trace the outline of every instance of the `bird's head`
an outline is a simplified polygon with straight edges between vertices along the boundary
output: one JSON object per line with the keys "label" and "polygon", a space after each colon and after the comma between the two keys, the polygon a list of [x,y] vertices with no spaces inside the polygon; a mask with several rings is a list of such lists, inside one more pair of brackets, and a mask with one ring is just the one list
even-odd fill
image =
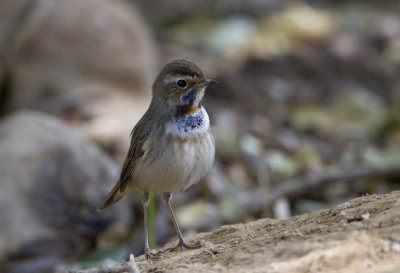
{"label": "bird's head", "polygon": [[160,100],[164,104],[166,108],[171,108],[175,110],[177,115],[194,114],[200,109],[200,102],[204,95],[205,89],[208,85],[217,84],[216,80],[209,79],[204,77],[200,69],[194,64],[185,60],[175,60],[165,65],[157,77],[153,85],[153,100]]}

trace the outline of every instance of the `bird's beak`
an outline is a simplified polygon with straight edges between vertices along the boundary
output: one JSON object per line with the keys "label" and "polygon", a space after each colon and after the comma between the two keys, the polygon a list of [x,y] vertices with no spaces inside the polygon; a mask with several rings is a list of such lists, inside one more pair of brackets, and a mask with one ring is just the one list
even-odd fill
{"label": "bird's beak", "polygon": [[207,77],[204,81],[204,85],[206,86],[213,85],[220,83],[216,80],[212,79],[207,79]]}
{"label": "bird's beak", "polygon": [[216,80],[205,78],[204,80],[200,82],[195,85],[195,88],[199,88],[206,87],[210,85],[218,84],[219,82]]}

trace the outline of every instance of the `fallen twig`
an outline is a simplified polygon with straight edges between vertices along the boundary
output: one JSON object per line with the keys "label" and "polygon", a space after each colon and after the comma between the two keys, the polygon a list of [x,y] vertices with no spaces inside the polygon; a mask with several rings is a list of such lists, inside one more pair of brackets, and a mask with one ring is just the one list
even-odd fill
{"label": "fallen twig", "polygon": [[140,273],[140,271],[137,266],[135,260],[134,256],[135,255],[131,254],[130,255],[129,261],[123,263],[119,265],[109,266],[100,266],[100,267],[83,270],[70,270],[69,273],[122,273],[126,272],[131,273]]}
{"label": "fallen twig", "polygon": [[286,181],[274,190],[268,194],[264,203],[267,206],[271,205],[278,199],[282,197],[291,197],[291,198],[303,195],[312,188],[316,188],[322,186],[327,183],[335,181],[345,181],[370,178],[368,179],[377,178],[387,178],[395,176],[400,176],[400,162],[396,162],[385,166],[370,166],[354,167],[348,170],[336,171],[326,171],[312,174]]}

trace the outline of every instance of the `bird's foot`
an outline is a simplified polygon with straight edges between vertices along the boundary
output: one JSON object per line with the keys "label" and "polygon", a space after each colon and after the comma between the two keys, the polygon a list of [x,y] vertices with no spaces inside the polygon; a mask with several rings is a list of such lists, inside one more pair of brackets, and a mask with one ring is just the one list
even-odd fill
{"label": "bird's foot", "polygon": [[196,241],[196,244],[191,245],[187,244],[184,240],[180,240],[177,246],[176,246],[172,248],[167,249],[167,251],[173,251],[177,249],[182,249],[180,250],[189,249],[194,249],[199,248],[201,247],[201,243],[198,241]]}
{"label": "bird's foot", "polygon": [[196,241],[196,243],[192,245],[187,244],[186,242],[182,240],[178,243],[177,248],[181,248],[182,250],[187,249],[193,249],[200,248],[201,246],[200,241]]}
{"label": "bird's foot", "polygon": [[145,255],[146,259],[160,259],[159,255],[160,253],[161,252],[154,253],[149,249],[151,248],[145,248]]}

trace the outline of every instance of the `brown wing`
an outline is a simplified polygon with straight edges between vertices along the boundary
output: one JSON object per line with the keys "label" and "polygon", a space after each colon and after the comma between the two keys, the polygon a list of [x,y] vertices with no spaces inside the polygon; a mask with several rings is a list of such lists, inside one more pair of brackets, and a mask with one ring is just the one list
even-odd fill
{"label": "brown wing", "polygon": [[147,111],[146,113],[133,129],[131,133],[131,142],[129,150],[126,158],[123,165],[119,181],[116,184],[106,197],[104,199],[98,207],[99,212],[115,203],[123,197],[127,193],[132,190],[132,186],[128,191],[126,191],[129,181],[131,175],[137,161],[144,153],[143,146],[144,143],[148,138],[152,129],[152,125],[149,113]]}
{"label": "brown wing", "polygon": [[148,138],[151,132],[152,128],[151,129],[152,124],[147,112],[133,129],[131,133],[131,142],[130,147],[125,160],[121,171],[119,183],[120,185],[120,191],[123,192],[127,185],[138,158],[139,158],[144,154],[143,145]]}

